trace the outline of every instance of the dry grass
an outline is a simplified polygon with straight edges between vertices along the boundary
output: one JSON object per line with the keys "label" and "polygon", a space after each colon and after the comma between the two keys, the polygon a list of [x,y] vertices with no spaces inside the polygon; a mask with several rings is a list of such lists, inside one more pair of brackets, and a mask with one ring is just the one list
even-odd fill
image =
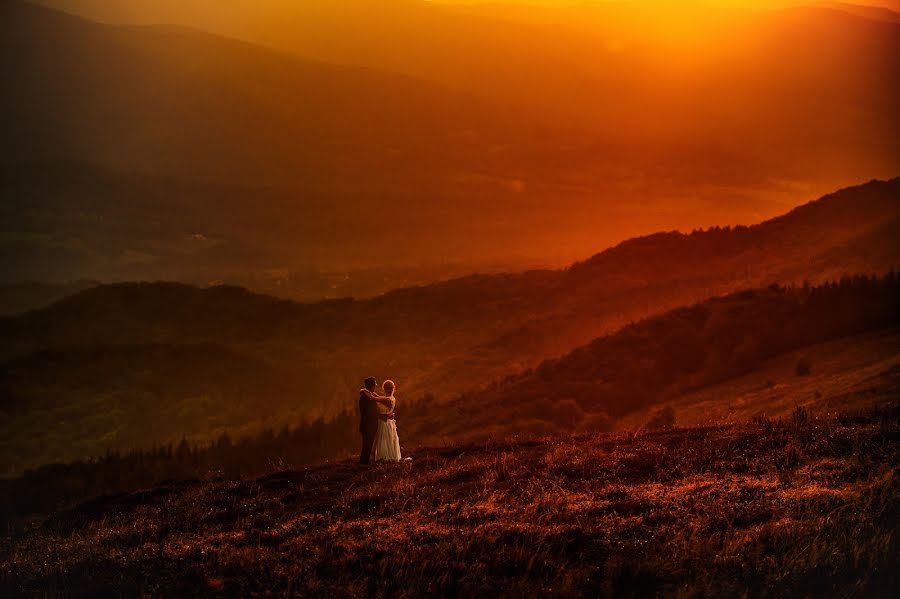
{"label": "dry grass", "polygon": [[760,418],[747,425],[673,430],[637,436],[622,434],[557,438],[430,450],[415,455],[413,462],[364,468],[345,462],[238,481],[212,480],[165,484],[143,492],[96,500],[54,517],[32,531],[4,540],[0,560],[0,594],[75,594],[381,596],[456,596],[710,595],[891,596],[898,590],[900,503],[900,408],[892,406],[854,417],[819,419],[802,410],[780,422]]}
{"label": "dry grass", "polygon": [[[889,398],[900,400],[900,329],[893,328],[840,339],[799,349],[771,359],[750,373],[671,398],[666,404],[673,408],[679,426],[698,426],[726,422],[741,423],[761,413],[771,417],[787,416],[799,405],[818,412],[838,412],[850,409],[859,410]],[[657,405],[626,415],[616,423],[616,430],[632,430],[640,427],[651,420]],[[812,366],[811,374],[799,377],[795,371],[800,358],[805,358]]]}

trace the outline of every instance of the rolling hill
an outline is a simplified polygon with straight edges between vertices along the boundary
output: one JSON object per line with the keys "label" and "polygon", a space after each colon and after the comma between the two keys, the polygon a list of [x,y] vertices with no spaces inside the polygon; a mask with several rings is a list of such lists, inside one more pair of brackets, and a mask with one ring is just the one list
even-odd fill
{"label": "rolling hill", "polygon": [[[2,5],[3,77],[12,84],[1,105],[7,134],[4,138],[3,162],[23,163],[52,159],[78,160],[112,169],[219,183],[279,184],[292,188],[334,186],[339,179],[364,176],[369,190],[380,190],[387,179],[392,190],[418,175],[432,178],[442,162],[451,168],[465,155],[503,139],[503,121],[487,116],[472,97],[406,77],[354,66],[332,65],[291,56],[247,43],[176,26],[112,27],[16,0]],[[452,143],[434,143],[470,129],[488,134],[483,138],[460,136]],[[405,155],[403,177],[397,178],[395,153]],[[397,110],[407,104],[412,110]]]}
{"label": "rolling hill", "polygon": [[[520,264],[557,262],[555,256],[541,261],[506,255],[501,247],[486,252],[481,243],[468,243],[468,239],[490,239],[498,227],[481,219],[447,222],[445,202],[454,201],[445,192],[417,193],[392,192],[388,203],[384,192],[373,189],[340,192],[222,184],[116,171],[79,162],[57,161],[0,167],[0,193],[5,199],[0,214],[5,229],[0,239],[0,280],[10,285],[37,280],[65,285],[75,277],[107,282],[138,280],[172,280],[202,285],[218,282],[238,284],[282,297],[320,299],[351,290],[368,297],[420,280],[429,282],[485,269],[496,271],[518,270]],[[499,218],[516,204],[507,194],[480,212],[487,218]],[[322,278],[333,272],[334,280],[316,284],[316,273]],[[440,247],[434,245],[434,231],[440,231]]]}
{"label": "rolling hill", "polygon": [[[504,275],[476,275],[432,285],[397,290],[367,301],[349,299],[303,304],[263,296],[233,287],[198,288],[174,283],[140,283],[108,285],[82,291],[44,309],[0,320],[3,342],[2,401],[6,470],[101,453],[105,448],[124,449],[154,442],[212,438],[227,429],[238,436],[319,416],[332,417],[347,407],[360,377],[372,372],[401,382],[400,396],[413,400],[428,394],[440,402],[537,365],[641,318],[743,288],[831,280],[850,273],[884,273],[898,263],[896,227],[899,179],[843,190],[802,207],[782,217],[752,227],[660,234],[626,242],[562,271],[537,271]],[[178,415],[190,414],[191,427],[178,426]],[[147,404],[157,407],[148,424]],[[226,374],[210,366],[228,364]]]}
{"label": "rolling hill", "polygon": [[[418,456],[425,447],[521,437],[616,430],[636,434],[675,425],[713,427],[789,416],[798,409],[825,415],[862,411],[900,400],[900,323],[894,309],[900,290],[896,273],[881,280],[859,277],[820,287],[753,289],[647,319],[526,372],[448,400],[428,396],[417,402],[402,397],[397,409],[403,450]],[[1,483],[0,522],[19,523],[36,514],[45,514],[99,494],[118,493],[166,479],[193,478],[212,471],[231,477],[255,474],[277,464],[295,465],[312,464],[356,454],[358,415],[353,411],[291,427],[270,413],[270,428],[249,436],[224,433],[208,441],[155,444],[154,434],[178,433],[171,420],[187,430],[261,418],[267,409],[246,396],[230,402],[173,402],[145,393],[134,398],[120,392],[113,403],[109,397],[84,398],[87,416],[74,424],[96,435],[74,434],[57,425],[57,438],[68,434],[68,452],[96,456],[72,462],[43,465]],[[242,371],[263,369],[258,362],[247,363],[214,347],[177,348],[169,347],[132,348],[118,346],[103,351],[75,352],[67,359],[79,369],[62,373],[74,398],[76,381],[105,376],[110,384],[122,385],[128,375],[146,383],[151,375],[175,382],[170,391],[202,394],[202,386],[188,387],[197,376],[231,386]],[[7,371],[25,382],[56,375],[51,364],[62,359],[60,352],[44,352],[28,365],[17,362]],[[100,457],[105,430],[120,429],[128,414],[135,418],[126,431],[133,449],[107,449]],[[146,369],[139,379],[114,359],[123,356],[140,359]],[[258,371],[261,392],[275,395],[277,380]],[[19,425],[11,448],[25,447],[20,440],[36,432]],[[73,419],[78,414],[70,407],[67,413],[45,404],[52,417]]]}
{"label": "rolling hill", "polygon": [[[639,430],[661,413],[671,414],[678,426],[703,426],[744,422],[763,414],[768,417],[787,417],[798,405],[819,413],[832,413],[865,409],[877,401],[896,399],[900,393],[900,330],[889,329],[839,339],[790,351],[765,362],[747,374],[678,395],[669,401],[629,414],[616,422],[616,430]],[[808,365],[809,373],[803,374],[803,364]]]}
{"label": "rolling hill", "polygon": [[42,283],[27,280],[19,283],[0,284],[0,315],[7,316],[12,316],[20,314],[32,309],[45,307],[61,299],[78,291],[95,286],[98,281],[80,280],[66,284]]}
{"label": "rolling hill", "polygon": [[[872,343],[858,349],[865,357],[856,357],[872,369],[864,378],[863,386],[876,383],[882,397],[897,394],[897,360],[900,353],[895,328],[900,322],[895,307],[900,300],[897,275],[893,273],[883,280],[860,277],[818,287],[782,288],[776,286],[759,290],[747,290],[654,316],[594,340],[557,359],[548,360],[536,367],[440,405],[418,404],[405,419],[407,437],[415,441],[446,439],[455,441],[500,438],[522,432],[548,434],[563,431],[610,430],[648,420],[647,411],[690,403],[680,397],[700,389],[705,396],[716,393],[714,385],[757,370],[774,357],[808,351],[809,346],[873,331],[883,331],[886,339],[880,346]],[[723,393],[708,411],[709,416],[725,413],[739,398],[733,393]],[[747,405],[752,414],[780,412],[767,401]],[[854,407],[848,398],[840,401],[833,392],[830,400],[838,407]],[[861,340],[847,339],[846,345],[862,344]]]}

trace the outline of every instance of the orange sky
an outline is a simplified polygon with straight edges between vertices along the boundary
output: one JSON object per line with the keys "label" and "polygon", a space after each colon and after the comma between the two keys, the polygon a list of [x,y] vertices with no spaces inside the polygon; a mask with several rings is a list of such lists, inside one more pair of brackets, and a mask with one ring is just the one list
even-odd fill
{"label": "orange sky", "polygon": [[[346,84],[364,90],[343,113],[335,107],[346,95],[285,94],[284,87],[303,87],[304,77],[264,78],[284,67],[279,55],[261,56],[259,63],[244,62],[242,45],[237,63],[216,52],[178,51],[146,42],[163,64],[152,63],[149,73],[190,71],[174,81],[187,86],[202,77],[224,86],[221,110],[227,112],[250,96],[265,99],[258,121],[222,117],[218,120],[247,126],[217,145],[226,158],[193,149],[185,154],[203,159],[191,164],[167,146],[154,147],[158,129],[146,125],[148,140],[134,143],[134,156],[122,151],[116,138],[99,145],[98,156],[126,172],[162,162],[154,171],[190,178],[226,177],[229,182],[292,186],[309,178],[297,172],[341,174],[315,183],[346,194],[359,189],[476,198],[496,213],[480,215],[489,224],[548,236],[543,246],[510,234],[528,252],[560,251],[560,261],[578,258],[624,238],[654,230],[756,222],[826,192],[870,178],[895,176],[898,144],[889,133],[896,120],[896,37],[889,25],[830,11],[762,11],[754,9],[811,3],[786,0],[638,0],[611,4],[544,0],[544,6],[574,5],[572,10],[527,9],[528,0],[354,0],[299,2],[294,0],[40,0],[45,3],[111,23],[175,23],[257,43],[325,63],[366,67],[365,75]],[[261,135],[297,130],[278,138],[287,149],[263,160],[249,152]],[[299,71],[327,72],[337,82],[348,70],[303,63],[289,65]],[[200,47],[231,48],[230,42],[197,37],[191,43]],[[507,219],[507,203],[531,206],[518,221]],[[206,100],[205,83],[177,96]],[[73,117],[73,139],[84,140],[80,127],[90,119]],[[129,72],[135,86],[147,83],[140,73]],[[385,98],[383,109],[364,112],[377,103],[372,98]],[[381,127],[386,115],[397,118],[397,126]],[[161,122],[192,123],[167,114]],[[196,140],[221,129],[213,123]],[[322,131],[296,147],[309,130]],[[123,116],[136,103],[121,102]],[[133,32],[143,39],[157,32]],[[194,138],[177,135],[179,144]]]}
{"label": "orange sky", "polygon": [[[764,8],[794,6],[804,6],[816,4],[835,4],[835,2],[809,0],[805,1],[799,0],[701,0],[696,4],[704,4],[710,6],[750,8]],[[584,0],[580,2],[573,0],[425,0],[448,4],[467,4],[471,5],[486,4],[516,4],[558,6],[596,4],[603,4],[604,0]],[[682,7],[687,3],[682,0],[606,0],[607,2],[641,4],[659,6]],[[879,6],[896,10],[900,7],[900,0],[879,0],[859,1],[847,0],[842,3],[872,6]]]}

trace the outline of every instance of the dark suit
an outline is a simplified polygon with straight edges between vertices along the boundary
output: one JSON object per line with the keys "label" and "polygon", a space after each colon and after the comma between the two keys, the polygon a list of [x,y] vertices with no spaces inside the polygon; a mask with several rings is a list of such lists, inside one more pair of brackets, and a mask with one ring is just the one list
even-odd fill
{"label": "dark suit", "polygon": [[370,463],[372,453],[378,426],[378,419],[376,402],[368,398],[364,393],[360,392],[359,401],[360,422],[359,431],[362,436],[362,444],[359,461],[362,465]]}

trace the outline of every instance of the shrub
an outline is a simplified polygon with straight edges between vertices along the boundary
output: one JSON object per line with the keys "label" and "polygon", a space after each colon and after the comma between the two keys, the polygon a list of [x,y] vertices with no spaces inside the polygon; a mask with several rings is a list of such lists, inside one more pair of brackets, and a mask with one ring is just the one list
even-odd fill
{"label": "shrub", "polygon": [[606,412],[590,412],[576,429],[577,432],[608,432],[613,430],[612,420]]}
{"label": "shrub", "polygon": [[671,405],[668,405],[655,411],[646,425],[646,428],[650,430],[655,430],[669,428],[673,427],[676,422],[676,417],[674,409]]}
{"label": "shrub", "polygon": [[809,411],[803,406],[798,405],[791,414],[791,423],[794,428],[801,428],[807,426],[811,419]]}

